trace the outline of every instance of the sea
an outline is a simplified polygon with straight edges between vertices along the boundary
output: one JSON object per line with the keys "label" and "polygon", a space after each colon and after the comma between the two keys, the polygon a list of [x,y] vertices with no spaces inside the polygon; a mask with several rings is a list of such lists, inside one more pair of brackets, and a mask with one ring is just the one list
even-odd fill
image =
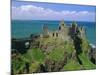
{"label": "sea", "polygon": [[[12,20],[11,23],[11,37],[14,38],[23,38],[28,37],[32,34],[40,34],[44,31],[42,29],[43,25],[48,25],[48,27],[50,31],[54,31],[58,29],[59,23],[62,21],[57,21],[43,20]],[[81,21],[83,22],[79,21],[75,23],[79,24],[77,25],[79,26],[83,26],[86,30],[86,36],[88,40],[91,44],[96,45],[96,22],[85,22]],[[65,21],[66,25],[70,26],[72,22],[73,21]]]}

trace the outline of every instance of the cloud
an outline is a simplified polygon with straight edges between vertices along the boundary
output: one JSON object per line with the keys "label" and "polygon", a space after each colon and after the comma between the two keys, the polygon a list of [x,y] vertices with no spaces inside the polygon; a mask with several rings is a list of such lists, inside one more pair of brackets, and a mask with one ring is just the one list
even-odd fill
{"label": "cloud", "polygon": [[85,21],[85,20],[88,21],[88,20],[91,21],[95,21],[95,12],[83,11],[75,11],[65,10],[59,11],[53,10],[49,8],[45,8],[32,5],[23,5],[21,6],[15,7],[14,5],[12,8],[12,19],[25,20],[62,20],[60,19],[68,20],[72,20]]}

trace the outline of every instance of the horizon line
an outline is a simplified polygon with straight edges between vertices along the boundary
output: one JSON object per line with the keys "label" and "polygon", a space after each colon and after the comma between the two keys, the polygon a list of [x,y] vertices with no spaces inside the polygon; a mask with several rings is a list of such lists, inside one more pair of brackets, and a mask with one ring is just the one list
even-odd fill
{"label": "horizon line", "polygon": [[70,21],[73,22],[71,21],[82,22],[96,22],[96,20],[94,21],[84,21],[72,20],[63,20],[65,19],[59,20],[43,20],[39,19],[41,20],[34,19],[36,20],[32,19],[11,19],[11,21],[15,21],[13,20],[20,21],[27,21],[25,20],[29,21],[33,21],[31,20],[38,21],[62,21],[62,20],[66,21]]}

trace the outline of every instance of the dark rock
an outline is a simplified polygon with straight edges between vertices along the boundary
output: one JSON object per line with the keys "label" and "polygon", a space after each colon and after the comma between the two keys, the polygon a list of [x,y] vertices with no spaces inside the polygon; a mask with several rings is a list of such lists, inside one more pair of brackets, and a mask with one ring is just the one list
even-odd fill
{"label": "dark rock", "polygon": [[89,58],[92,63],[95,64],[96,64],[96,48],[90,45],[91,47],[88,53]]}

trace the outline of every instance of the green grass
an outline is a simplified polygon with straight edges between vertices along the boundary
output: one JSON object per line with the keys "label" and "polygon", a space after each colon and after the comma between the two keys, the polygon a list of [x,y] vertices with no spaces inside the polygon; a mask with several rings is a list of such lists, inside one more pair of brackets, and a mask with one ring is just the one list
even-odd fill
{"label": "green grass", "polygon": [[23,57],[28,60],[29,64],[30,62],[30,68],[29,66],[30,72],[30,73],[35,72],[36,72],[37,68],[38,70],[39,64],[40,64],[44,62],[45,58],[45,56],[43,52],[38,48],[34,48],[29,50],[28,51],[26,54],[25,53]]}
{"label": "green grass", "polygon": [[71,53],[75,50],[74,47],[73,43],[71,42],[63,45],[65,49],[67,52],[68,53],[70,54]]}
{"label": "green grass", "polygon": [[64,71],[69,71],[76,70],[80,70],[81,69],[81,65],[79,63],[72,59],[71,58],[63,68]]}
{"label": "green grass", "polygon": [[39,67],[39,63],[38,62],[35,62],[31,63],[31,64],[29,68],[30,72],[31,73],[36,72],[36,71]]}
{"label": "green grass", "polygon": [[44,61],[45,57],[44,53],[39,49],[37,48],[32,48],[34,49],[30,49],[25,55],[24,53],[24,58],[25,58],[29,61],[33,61],[31,60],[35,61],[40,62],[40,63]]}
{"label": "green grass", "polygon": [[48,56],[49,58],[56,61],[60,61],[64,56],[64,52],[68,52],[66,53],[69,54],[73,52],[74,51],[74,47],[73,47],[72,43],[68,43],[66,44],[62,43],[64,44],[59,45],[54,49],[52,51]]}
{"label": "green grass", "polygon": [[63,49],[58,47],[59,48],[55,48],[48,56],[49,58],[56,61],[60,61],[63,57],[64,53],[64,50]]}
{"label": "green grass", "polygon": [[90,48],[88,40],[85,38],[83,38],[82,41],[82,49],[84,53],[87,53]]}
{"label": "green grass", "polygon": [[83,64],[84,69],[95,69],[96,68],[96,64],[95,66],[84,53],[83,53],[79,55],[79,57]]}
{"label": "green grass", "polygon": [[69,70],[77,70],[86,69],[84,70],[95,69],[96,68],[96,64],[95,66],[84,53],[83,53],[79,55],[80,60],[82,61],[82,65],[81,65],[76,61],[72,59],[70,61],[69,59],[67,63],[63,68],[64,71]]}
{"label": "green grass", "polygon": [[15,74],[18,73],[23,70],[23,69],[25,65],[25,61],[24,61],[22,56],[20,55],[16,56],[12,61],[12,68]]}
{"label": "green grass", "polygon": [[16,57],[12,59],[12,68],[15,74],[18,74],[19,72],[23,72],[24,66],[25,68],[25,63],[28,62],[29,62],[30,66],[30,71],[34,71],[33,72],[38,68],[40,62],[41,63],[44,61],[45,57],[45,56],[41,50],[39,49],[35,49],[37,48],[28,50],[28,52],[24,54],[20,55],[20,54],[16,56]]}
{"label": "green grass", "polygon": [[[75,50],[74,47],[73,42],[69,42],[63,43],[65,42],[61,43],[61,40],[57,39],[53,39],[49,38],[50,39],[45,39],[41,40],[41,44],[46,45],[55,45],[55,48],[52,50],[51,51],[48,55],[46,55],[38,48],[29,49],[27,52],[27,53],[20,55],[20,54],[13,59],[12,60],[12,65],[14,66],[12,66],[14,70],[14,73],[18,73],[22,71],[23,73],[23,69],[24,67],[26,62],[28,62],[30,66],[29,69],[30,69],[30,73],[35,72],[37,72],[35,71],[39,68],[39,64],[43,63],[44,64],[46,58],[48,58],[55,61],[61,61],[64,57],[64,53],[67,52],[65,53],[70,54]],[[82,47],[83,53],[80,54],[79,57],[82,62],[82,65],[79,64],[78,61],[73,60],[75,59],[68,59],[68,61],[67,61],[65,66],[63,68],[64,71],[76,70],[87,69],[95,69],[96,67],[96,65],[95,65],[91,62],[86,54],[89,48],[88,42],[85,40],[83,40]]]}

